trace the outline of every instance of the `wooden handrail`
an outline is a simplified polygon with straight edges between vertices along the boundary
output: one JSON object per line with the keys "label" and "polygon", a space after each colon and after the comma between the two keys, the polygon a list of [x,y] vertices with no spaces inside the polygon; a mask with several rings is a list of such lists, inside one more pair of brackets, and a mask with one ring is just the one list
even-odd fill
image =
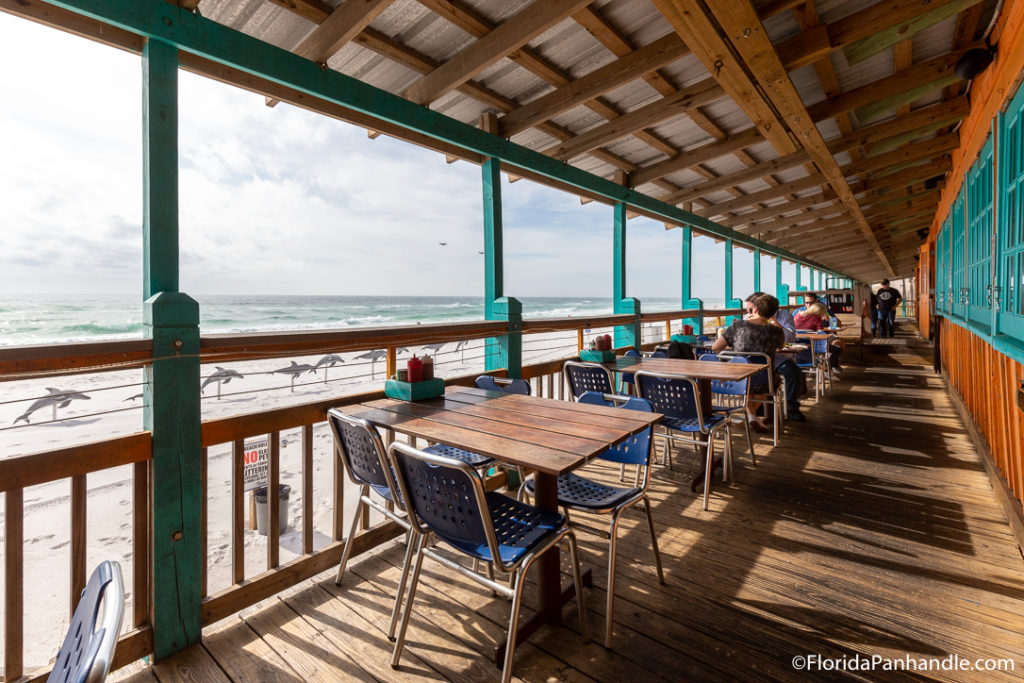
{"label": "wooden handrail", "polygon": [[58,449],[0,460],[0,492],[12,490],[85,474],[122,465],[151,460],[151,436],[148,431],[135,434]]}
{"label": "wooden handrail", "polygon": [[611,315],[568,318],[542,319],[523,319],[523,334],[550,332],[548,331],[574,330],[592,328],[608,327],[631,324],[634,320],[634,316],[630,314],[611,314]]}
{"label": "wooden handrail", "polygon": [[26,379],[45,375],[58,371],[68,374],[79,372],[92,372],[98,369],[121,369],[125,366],[143,363],[152,357],[152,339],[116,340],[98,342],[84,342],[57,344],[46,344],[0,347],[0,381],[12,379]]}
{"label": "wooden handrail", "polygon": [[[699,308],[690,310],[682,310],[663,312],[642,313],[641,318],[641,322],[661,322],[687,318],[698,317],[703,313]],[[706,316],[706,310],[704,313]]]}

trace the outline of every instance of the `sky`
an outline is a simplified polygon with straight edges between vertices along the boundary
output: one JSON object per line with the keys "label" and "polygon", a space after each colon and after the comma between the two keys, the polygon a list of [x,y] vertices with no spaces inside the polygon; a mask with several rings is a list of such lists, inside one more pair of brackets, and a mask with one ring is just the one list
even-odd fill
{"label": "sky", "polygon": [[[483,291],[482,199],[479,167],[467,162],[446,163],[444,156],[382,135],[372,141],[363,129],[286,105],[267,107],[262,96],[179,71],[179,161],[181,290],[191,294],[345,294],[480,296]],[[133,294],[142,292],[142,240],[141,57],[0,13],[0,84],[0,188],[0,290],[7,294]],[[611,296],[612,252],[612,208],[596,202],[582,204],[578,197],[524,180],[512,183],[502,179],[506,296]],[[627,295],[642,298],[679,298],[681,231],[647,218],[631,219],[627,235]],[[723,245],[708,238],[696,238],[693,282],[696,297],[721,298],[724,290]],[[752,253],[736,249],[734,289],[739,297],[752,290]],[[774,264],[764,261],[766,285],[774,281]]]}

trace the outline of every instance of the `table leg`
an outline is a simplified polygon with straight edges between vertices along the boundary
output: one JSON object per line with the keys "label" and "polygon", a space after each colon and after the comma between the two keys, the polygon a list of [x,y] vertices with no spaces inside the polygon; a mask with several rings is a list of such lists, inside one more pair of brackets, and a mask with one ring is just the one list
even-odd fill
{"label": "table leg", "polygon": [[[577,588],[573,582],[564,590],[561,588],[560,549],[556,546],[538,557],[534,565],[537,574],[538,592],[537,611],[535,615],[526,621],[521,621],[517,630],[516,643],[520,644],[545,624],[560,624],[562,606],[576,596]],[[535,504],[538,508],[558,512],[557,488],[557,476],[538,472],[534,476],[534,488]],[[506,643],[502,642],[495,648],[495,662],[501,668],[504,663]],[[581,577],[584,586],[592,585],[591,569],[586,569]]]}
{"label": "table leg", "polygon": [[[703,416],[707,419],[712,413],[712,392],[710,379],[698,379],[698,398]],[[698,487],[703,485],[705,476],[706,450],[702,449],[700,472],[691,480],[691,491],[695,492]],[[713,469],[723,466],[722,456],[714,458]]]}

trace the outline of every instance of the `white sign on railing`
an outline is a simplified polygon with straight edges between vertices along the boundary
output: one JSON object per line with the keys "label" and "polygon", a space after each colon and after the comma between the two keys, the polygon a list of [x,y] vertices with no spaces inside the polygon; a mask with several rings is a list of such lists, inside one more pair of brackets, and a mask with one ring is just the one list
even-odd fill
{"label": "white sign on railing", "polygon": [[244,490],[249,491],[266,485],[269,459],[269,441],[267,437],[245,441],[243,458],[244,466]]}

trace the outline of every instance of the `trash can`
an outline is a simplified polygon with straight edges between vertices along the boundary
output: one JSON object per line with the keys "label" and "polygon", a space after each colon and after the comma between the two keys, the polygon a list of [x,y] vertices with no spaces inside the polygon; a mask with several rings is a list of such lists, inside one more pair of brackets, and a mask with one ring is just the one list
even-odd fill
{"label": "trash can", "polygon": [[[268,487],[262,486],[254,490],[254,496],[256,504],[257,531],[261,535],[267,535],[268,523]],[[291,486],[282,484],[279,487],[279,534],[283,534],[287,531],[288,509],[288,504]]]}

